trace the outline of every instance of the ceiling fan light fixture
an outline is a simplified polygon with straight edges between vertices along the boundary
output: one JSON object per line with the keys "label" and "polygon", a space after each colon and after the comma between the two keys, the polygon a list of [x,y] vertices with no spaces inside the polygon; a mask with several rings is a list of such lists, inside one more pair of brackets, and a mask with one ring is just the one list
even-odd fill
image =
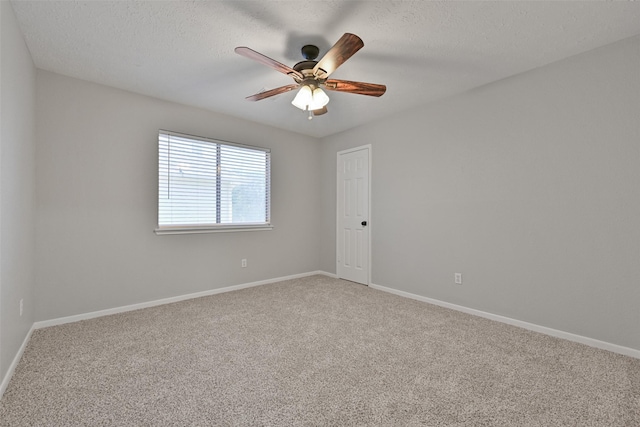
{"label": "ceiling fan light fixture", "polygon": [[329,98],[323,90],[318,87],[312,90],[311,86],[307,84],[303,84],[291,104],[304,111],[311,111],[323,108],[329,102]]}

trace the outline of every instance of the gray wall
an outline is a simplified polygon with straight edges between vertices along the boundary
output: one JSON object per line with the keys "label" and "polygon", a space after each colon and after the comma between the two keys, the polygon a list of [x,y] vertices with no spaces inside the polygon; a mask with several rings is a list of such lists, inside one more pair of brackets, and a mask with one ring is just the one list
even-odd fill
{"label": "gray wall", "polygon": [[[319,197],[319,145],[318,140],[190,107],[167,102],[38,70],[37,77],[37,185],[36,320],[44,320],[316,270],[319,264]],[[157,223],[157,129],[163,129],[271,148],[272,158],[272,231],[156,236],[153,231]],[[241,258],[248,259],[248,268],[241,268]]]}
{"label": "gray wall", "polygon": [[[34,315],[34,226],[34,178],[35,78],[35,69],[16,20],[11,4],[6,1],[0,1],[1,35],[0,64],[0,257],[0,379],[4,377],[19,348],[33,323]],[[19,300],[24,299],[24,316],[19,315]]]}
{"label": "gray wall", "polygon": [[[640,109],[640,38],[636,37],[608,46],[363,127],[324,139],[322,147],[322,238],[321,269],[335,273],[335,167],[337,150],[372,143],[372,283],[640,350]],[[463,286],[453,285],[453,272],[463,272]]]}

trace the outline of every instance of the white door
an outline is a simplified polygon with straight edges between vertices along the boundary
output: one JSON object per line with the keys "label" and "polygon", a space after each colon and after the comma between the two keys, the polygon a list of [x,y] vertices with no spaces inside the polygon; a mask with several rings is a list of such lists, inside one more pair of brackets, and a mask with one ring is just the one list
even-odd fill
{"label": "white door", "polygon": [[369,281],[369,239],[369,170],[370,146],[338,152],[337,178],[337,274],[340,278],[368,285]]}

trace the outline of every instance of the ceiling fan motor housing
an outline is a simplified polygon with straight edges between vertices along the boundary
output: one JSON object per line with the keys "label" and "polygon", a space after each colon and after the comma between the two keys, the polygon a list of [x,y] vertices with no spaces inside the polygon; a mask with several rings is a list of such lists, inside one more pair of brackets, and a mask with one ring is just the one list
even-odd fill
{"label": "ceiling fan motor housing", "polygon": [[314,75],[313,70],[317,63],[317,61],[306,60],[298,62],[292,68],[300,73],[304,76],[304,79],[299,79],[294,76],[294,78],[299,84],[310,79],[313,80],[317,80]]}
{"label": "ceiling fan motor housing", "polygon": [[305,78],[301,79],[294,76],[294,79],[301,84],[308,84],[313,87],[318,87],[327,79],[322,79],[315,75],[313,71],[318,62],[315,60],[319,53],[319,48],[314,45],[306,45],[301,48],[302,56],[306,59],[299,62],[292,67],[296,71],[302,74]]}

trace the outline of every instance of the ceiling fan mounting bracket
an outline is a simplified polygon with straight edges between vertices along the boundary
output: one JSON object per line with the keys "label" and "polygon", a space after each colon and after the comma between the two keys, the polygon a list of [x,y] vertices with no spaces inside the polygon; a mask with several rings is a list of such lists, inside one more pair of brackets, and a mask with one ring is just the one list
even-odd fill
{"label": "ceiling fan mounting bracket", "polygon": [[304,45],[301,49],[302,57],[309,61],[313,61],[318,57],[319,53],[319,49],[317,46],[313,45]]}

